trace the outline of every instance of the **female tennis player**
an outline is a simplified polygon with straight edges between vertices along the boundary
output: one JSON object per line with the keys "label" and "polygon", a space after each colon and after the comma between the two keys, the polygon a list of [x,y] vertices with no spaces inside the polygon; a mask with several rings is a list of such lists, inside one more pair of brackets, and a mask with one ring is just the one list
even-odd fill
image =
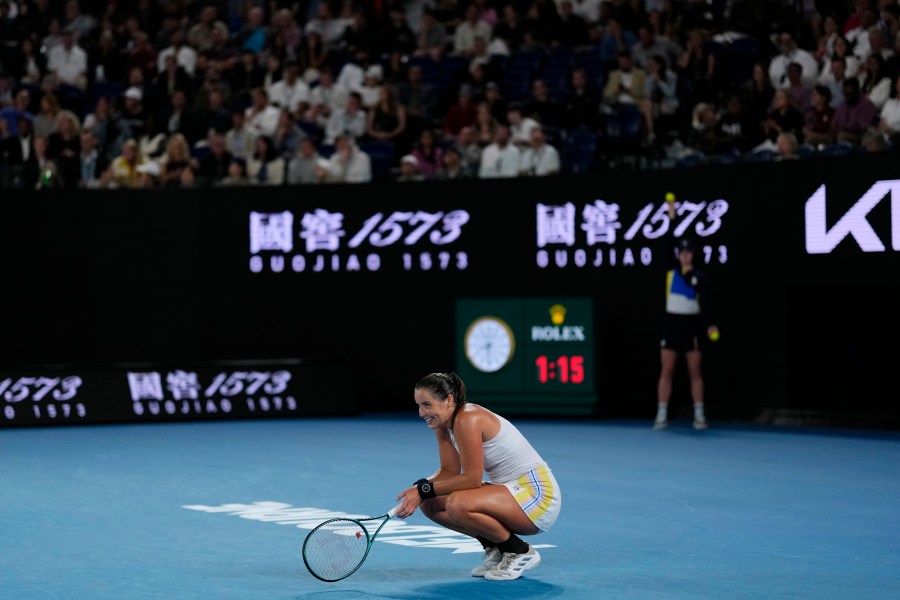
{"label": "female tennis player", "polygon": [[407,518],[421,507],[423,514],[440,525],[477,539],[484,548],[483,562],[472,570],[472,575],[492,580],[514,580],[540,563],[541,557],[531,545],[518,537],[548,531],[555,521],[561,507],[561,491],[548,465],[515,426],[503,417],[481,406],[466,402],[466,386],[456,373],[431,373],[415,385],[414,396],[420,416],[436,434],[440,463],[439,469],[430,477],[420,479],[397,496],[402,502],[397,516]]}

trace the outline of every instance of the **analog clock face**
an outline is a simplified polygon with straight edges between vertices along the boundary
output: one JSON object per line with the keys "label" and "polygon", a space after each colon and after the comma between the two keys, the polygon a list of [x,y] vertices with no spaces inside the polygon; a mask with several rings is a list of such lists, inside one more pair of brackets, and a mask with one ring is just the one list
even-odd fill
{"label": "analog clock face", "polygon": [[510,362],[514,354],[515,342],[512,330],[503,320],[496,317],[481,317],[471,324],[464,338],[466,356],[472,365],[480,371],[490,373],[498,371]]}

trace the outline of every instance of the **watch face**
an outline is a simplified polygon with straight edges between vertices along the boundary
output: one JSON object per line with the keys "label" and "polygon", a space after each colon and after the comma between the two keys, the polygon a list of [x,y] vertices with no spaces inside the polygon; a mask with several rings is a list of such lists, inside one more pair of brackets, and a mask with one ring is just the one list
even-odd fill
{"label": "watch face", "polygon": [[510,362],[513,356],[515,344],[512,330],[503,320],[495,317],[483,317],[474,321],[470,326],[464,338],[466,355],[471,364],[480,371],[489,373],[498,371]]}

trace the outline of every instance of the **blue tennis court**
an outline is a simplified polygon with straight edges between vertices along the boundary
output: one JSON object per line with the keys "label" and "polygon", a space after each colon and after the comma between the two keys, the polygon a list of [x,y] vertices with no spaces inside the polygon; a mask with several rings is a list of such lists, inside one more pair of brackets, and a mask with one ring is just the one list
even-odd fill
{"label": "blue tennis court", "polygon": [[724,424],[699,433],[676,421],[667,431],[652,432],[649,422],[513,420],[550,464],[564,492],[562,513],[552,531],[527,540],[539,545],[543,563],[516,581],[496,582],[470,577],[469,570],[481,560],[479,544],[436,526],[418,513],[406,521],[391,521],[376,540],[367,561],[353,576],[335,583],[320,582],[306,571],[299,552],[305,535],[318,522],[336,514],[375,515],[386,513],[403,487],[436,468],[433,434],[411,413],[343,418],[9,429],[0,433],[0,600],[88,599],[245,600],[375,598],[379,599],[580,598],[652,599],[743,598],[886,599],[900,595],[900,434],[846,430],[799,430]]}

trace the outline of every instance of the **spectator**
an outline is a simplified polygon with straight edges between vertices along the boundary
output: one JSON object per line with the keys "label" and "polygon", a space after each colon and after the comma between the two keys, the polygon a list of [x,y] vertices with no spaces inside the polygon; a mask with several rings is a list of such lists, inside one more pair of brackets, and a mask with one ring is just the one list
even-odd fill
{"label": "spectator", "polygon": [[402,182],[425,181],[425,176],[419,171],[419,163],[416,157],[411,154],[407,154],[401,157],[399,167],[399,171],[395,179],[398,182]]}
{"label": "spectator", "polygon": [[476,142],[483,148],[492,143],[496,136],[496,131],[501,121],[494,117],[487,102],[479,102],[476,106],[476,119],[472,129]]}
{"label": "spectator", "polygon": [[197,61],[197,51],[186,43],[185,35],[182,29],[176,29],[172,34],[171,41],[171,45],[161,50],[157,56],[157,72],[164,72],[166,69],[166,63],[167,57],[171,56],[175,57],[176,65],[184,69],[188,76],[192,78],[194,77]]}
{"label": "spectator", "polygon": [[570,85],[562,102],[564,120],[562,124],[564,129],[574,129],[583,128],[594,130],[599,126],[599,111],[601,100],[600,96],[589,87],[586,72],[583,67],[574,67],[570,75]]}
{"label": "spectator", "polygon": [[372,181],[372,169],[370,156],[358,147],[353,137],[343,133],[335,139],[335,152],[328,160],[328,181],[340,183],[367,183]]}
{"label": "spectator", "polygon": [[288,164],[287,171],[287,183],[291,185],[314,183],[316,182],[316,164],[322,157],[319,152],[315,143],[311,138],[302,138],[299,142],[297,151]]}
{"label": "spectator", "polygon": [[248,176],[246,161],[240,158],[232,157],[227,168],[227,174],[222,178],[215,181],[215,185],[226,187],[227,186],[250,186],[255,183]]}
{"label": "spectator", "polygon": [[449,107],[442,121],[442,132],[445,139],[451,138],[456,136],[462,127],[474,125],[476,117],[476,111],[475,104],[472,97],[472,90],[467,86],[461,86],[458,92],[456,103]]}
{"label": "spectator", "polygon": [[61,44],[47,51],[47,71],[55,75],[59,83],[76,87],[82,90],[87,89],[87,81],[88,59],[86,51],[77,44],[77,28],[73,25],[67,25],[62,31]]}
{"label": "spectator", "polygon": [[146,133],[148,114],[143,103],[143,93],[140,87],[134,86],[127,88],[123,95],[123,106],[121,117],[131,136],[139,140]]}
{"label": "spectator", "polygon": [[408,128],[414,135],[426,128],[432,127],[436,123],[437,115],[436,110],[437,98],[434,86],[424,80],[423,68],[417,64],[411,64],[406,71],[406,79],[397,84],[397,93],[398,101],[406,107]]}
{"label": "spectator", "polygon": [[894,78],[892,90],[890,96],[886,101],[880,112],[879,119],[879,129],[891,142],[894,149],[900,149],[900,77]]}
{"label": "spectator", "polygon": [[864,131],[878,122],[878,110],[869,98],[861,93],[859,82],[855,77],[845,80],[843,91],[844,100],[835,110],[835,114],[832,123],[832,128],[836,141],[859,146]]}
{"label": "spectator", "polygon": [[866,60],[863,65],[857,78],[860,80],[860,89],[863,94],[868,97],[879,111],[881,110],[891,93],[892,84],[891,79],[887,76],[884,58],[879,54],[872,54]]}
{"label": "spectator", "polygon": [[100,33],[97,43],[88,48],[88,67],[87,76],[91,86],[100,82],[111,82],[115,83],[124,81],[127,74],[127,66],[123,52],[117,45],[116,39],[113,29],[107,28]]}
{"label": "spectator", "polygon": [[[197,184],[202,185],[217,185],[230,174],[230,167],[235,158],[228,149],[224,135],[212,129],[208,134],[206,141],[208,151],[199,159],[197,169]],[[246,173],[246,163],[244,163],[244,170]]]}
{"label": "spectator", "polygon": [[618,57],[624,54],[630,57],[632,48],[636,44],[637,40],[636,35],[623,27],[621,20],[617,16],[613,15],[609,20],[606,28],[599,41],[599,49],[600,59],[604,65],[608,70],[614,70],[618,65]]}
{"label": "spectator", "polygon": [[481,18],[480,12],[477,6],[473,3],[466,6],[464,13],[464,20],[455,27],[453,35],[452,48],[453,53],[461,56],[470,57],[474,51],[476,38],[480,37],[486,40],[492,39],[493,27]]}
{"label": "spectator", "polygon": [[521,152],[518,146],[511,142],[510,128],[502,123],[498,129],[493,143],[484,148],[481,155],[478,177],[483,179],[496,178],[511,178],[519,175],[520,161]]}
{"label": "spectator", "polygon": [[334,144],[339,136],[346,134],[351,136],[356,142],[366,134],[368,125],[368,114],[362,106],[362,98],[358,92],[350,92],[347,97],[346,105],[341,109],[334,110],[331,114],[326,125],[324,144]]}
{"label": "spectator", "polygon": [[480,166],[483,149],[482,145],[478,143],[473,127],[468,126],[461,128],[450,147],[456,148],[460,155],[462,167],[474,177],[477,173]]}
{"label": "spectator", "polygon": [[787,69],[787,77],[788,83],[785,87],[791,99],[792,104],[805,114],[810,107],[811,103],[811,97],[813,88],[812,84],[802,79],[802,67],[797,63],[791,63]]}
{"label": "spectator", "polygon": [[[262,6],[253,5],[247,11],[247,20],[234,37],[236,45],[243,50],[247,50],[258,56],[268,43],[268,30],[264,22],[265,14]],[[328,6],[328,2],[320,2],[319,7]]]}
{"label": "spectator", "polygon": [[0,165],[8,169],[11,174],[11,186],[17,188],[28,187],[33,189],[35,181],[27,181],[31,178],[25,173],[29,165],[33,165],[35,161],[35,136],[32,129],[33,118],[27,111],[16,114],[17,123],[16,132],[10,136],[0,141]]}
{"label": "spectator", "polygon": [[147,178],[138,170],[144,163],[137,141],[133,138],[129,138],[122,144],[122,153],[113,159],[108,174],[105,179],[110,187],[133,188],[145,187],[148,182]]}
{"label": "spectator", "polygon": [[187,43],[198,52],[202,53],[210,50],[213,46],[214,30],[218,27],[227,27],[225,23],[219,19],[219,8],[217,3],[209,1],[199,10],[197,21],[188,29],[187,38]]}
{"label": "spectator", "polygon": [[423,179],[434,179],[437,173],[443,166],[442,158],[444,150],[437,143],[436,135],[432,129],[427,128],[420,131],[417,141],[414,145],[411,154],[417,161],[417,170]]}
{"label": "spectator", "polygon": [[40,108],[35,116],[33,121],[35,134],[46,138],[56,131],[58,118],[61,108],[58,97],[55,93],[49,92],[43,94],[40,99],[39,104]]}
{"label": "spectator", "polygon": [[806,143],[816,146],[831,143],[833,139],[832,123],[835,111],[831,104],[831,92],[827,86],[819,84],[814,87],[810,106],[805,115],[805,125],[803,131],[803,136]]}
{"label": "spectator", "polygon": [[648,75],[645,80],[645,96],[639,105],[644,118],[647,139],[651,142],[655,141],[658,125],[665,126],[669,125],[674,126],[674,118],[679,106],[677,94],[677,76],[674,70],[668,68],[664,58],[660,55],[655,55],[649,59],[649,66]]}
{"label": "spectator", "polygon": [[846,58],[836,55],[830,59],[829,63],[831,67],[826,77],[820,77],[819,82],[829,88],[831,95],[831,105],[833,108],[839,105],[843,100],[843,84],[847,77],[846,72]]}
{"label": "spectator", "polygon": [[603,98],[608,107],[614,107],[619,104],[638,105],[646,97],[646,71],[634,66],[630,53],[626,51],[620,51],[617,56],[617,67],[610,73],[604,88]]}
{"label": "spectator", "polygon": [[267,136],[258,136],[256,140],[256,147],[254,152],[247,160],[247,169],[248,177],[256,183],[263,185],[282,185],[285,180],[285,159],[279,155],[271,137]]}
{"label": "spectator", "polygon": [[301,77],[300,64],[295,61],[289,61],[284,65],[282,79],[272,84],[267,90],[270,102],[274,106],[283,110],[287,110],[292,115],[300,111],[305,111],[309,104],[310,87]]}
{"label": "spectator", "polygon": [[423,11],[416,39],[416,47],[413,54],[420,56],[429,56],[437,58],[441,57],[450,44],[450,38],[446,26],[435,18],[435,11],[430,7],[426,7]]}
{"label": "spectator", "polygon": [[342,85],[336,83],[331,67],[323,67],[319,73],[318,84],[310,90],[310,111],[304,120],[315,125],[324,130],[332,113],[336,110],[341,110],[346,106],[350,91]]}
{"label": "spectator", "polygon": [[231,126],[225,134],[225,138],[226,146],[233,156],[244,159],[248,158],[253,152],[255,148],[255,134],[248,128],[244,109],[233,108],[231,112]]}
{"label": "spectator", "polygon": [[713,152],[718,153],[729,153],[744,154],[761,143],[763,136],[759,121],[747,112],[740,94],[734,93],[727,100],[725,110],[715,122],[714,131],[715,131]]}
{"label": "spectator", "polygon": [[17,81],[22,84],[31,85],[38,85],[43,79],[47,71],[46,58],[44,54],[39,51],[33,38],[29,36],[25,36],[20,43],[18,60],[12,65],[8,65],[7,68],[11,69]]}
{"label": "spectator", "polygon": [[194,85],[192,78],[183,67],[177,63],[177,57],[173,54],[168,54],[163,60],[163,68],[156,77],[154,81],[154,93],[155,97],[164,99],[164,102],[171,98],[171,96],[176,90],[180,90],[187,94],[193,91]]}
{"label": "spectator", "polygon": [[403,4],[391,3],[388,8],[386,21],[383,25],[378,36],[380,42],[379,49],[382,55],[386,55],[387,61],[391,71],[398,72],[402,64],[402,59],[413,54],[416,48],[417,42],[416,35],[408,23],[405,8]]}
{"label": "spectator", "polygon": [[287,158],[295,154],[301,138],[306,137],[307,133],[299,127],[299,126],[287,110],[282,111],[276,131],[272,139],[276,153],[280,156]]}
{"label": "spectator", "polygon": [[860,64],[860,58],[854,55],[847,40],[843,35],[839,35],[834,42],[834,51],[823,64],[818,73],[817,80],[822,83],[826,83],[833,78],[832,73],[834,59],[839,58],[843,59],[844,75],[848,77],[853,77],[857,74]]}
{"label": "spectator", "polygon": [[47,157],[56,164],[60,188],[69,189],[77,187],[80,178],[81,122],[76,114],[68,110],[61,110],[57,116],[57,129],[47,137]]}
{"label": "spectator", "polygon": [[191,147],[200,140],[205,138],[207,132],[204,128],[196,113],[189,104],[184,90],[175,89],[170,96],[169,108],[163,111],[162,118],[165,124],[164,131],[169,135],[179,133],[183,135]]}
{"label": "spectator", "polygon": [[791,132],[783,132],[777,135],[776,142],[777,155],[776,160],[780,161],[785,160],[789,160],[798,158],[798,153],[797,153],[799,144],[796,136]]}
{"label": "spectator", "polygon": [[522,176],[536,176],[540,177],[559,174],[561,167],[560,153],[554,146],[546,142],[544,132],[540,125],[531,130],[530,144],[522,150],[520,157],[519,171]]}
{"label": "spectator", "polygon": [[778,35],[779,45],[778,43],[779,53],[770,60],[768,72],[772,86],[777,89],[781,89],[787,87],[789,83],[788,76],[788,66],[792,63],[798,63],[801,68],[801,77],[804,81],[812,83],[819,74],[819,67],[812,53],[799,47],[793,34],[789,31],[783,30]]}
{"label": "spectator", "polygon": [[[325,46],[320,32],[314,29],[306,33],[304,42],[298,50],[298,63],[305,65],[305,69],[302,75],[303,80],[311,85],[315,82],[319,82],[323,71],[330,70],[329,63],[332,57],[332,52]],[[331,80],[333,83],[333,74]]]}
{"label": "spectator", "polygon": [[534,119],[544,126],[560,129],[564,123],[562,100],[551,96],[547,83],[543,78],[538,77],[532,80],[531,95],[522,105],[523,114]]}
{"label": "spectator", "polygon": [[158,162],[160,166],[159,182],[162,187],[169,188],[190,187],[194,182],[194,176],[199,165],[196,159],[191,156],[189,144],[185,136],[176,132],[168,137],[165,153]]}
{"label": "spectator", "polygon": [[[540,126],[540,123],[535,119],[525,115],[521,104],[517,103],[512,103],[508,106],[506,123],[508,124],[508,131],[510,138],[509,142],[521,149],[531,144],[531,134],[534,129]],[[494,140],[490,143],[496,143],[496,134]]]}
{"label": "spectator", "polygon": [[435,179],[448,181],[451,180],[464,180],[473,178],[473,172],[463,164],[461,156],[457,148],[452,146],[444,151],[442,157],[442,167],[435,175]]}
{"label": "spectator", "polygon": [[0,119],[6,120],[10,135],[15,135],[17,132],[17,127],[20,117],[25,116],[32,125],[35,117],[30,110],[31,98],[31,94],[28,88],[21,88],[14,95],[12,104],[3,108],[0,111]]}
{"label": "spectator", "polygon": [[110,160],[107,154],[100,149],[93,131],[88,128],[81,132],[79,160],[80,166],[77,182],[78,187],[85,188],[98,188],[105,186],[105,180],[110,164]]}
{"label": "spectator", "polygon": [[646,71],[650,70],[650,62],[655,55],[661,57],[665,63],[666,68],[674,70],[684,50],[675,43],[667,38],[656,36],[651,26],[645,22],[638,27],[637,34],[637,41],[631,48],[631,57],[635,66]]}
{"label": "spectator", "polygon": [[269,98],[267,92],[261,86],[252,90],[251,95],[252,102],[250,106],[245,109],[245,117],[247,129],[254,138],[262,136],[273,136],[276,130],[281,111],[269,103]]}
{"label": "spectator", "polygon": [[785,132],[792,132],[802,143],[803,129],[805,122],[805,118],[798,108],[794,106],[786,89],[782,88],[776,90],[773,100],[773,104],[763,125],[763,130],[765,138],[763,145],[775,150],[775,144],[778,134]]}

